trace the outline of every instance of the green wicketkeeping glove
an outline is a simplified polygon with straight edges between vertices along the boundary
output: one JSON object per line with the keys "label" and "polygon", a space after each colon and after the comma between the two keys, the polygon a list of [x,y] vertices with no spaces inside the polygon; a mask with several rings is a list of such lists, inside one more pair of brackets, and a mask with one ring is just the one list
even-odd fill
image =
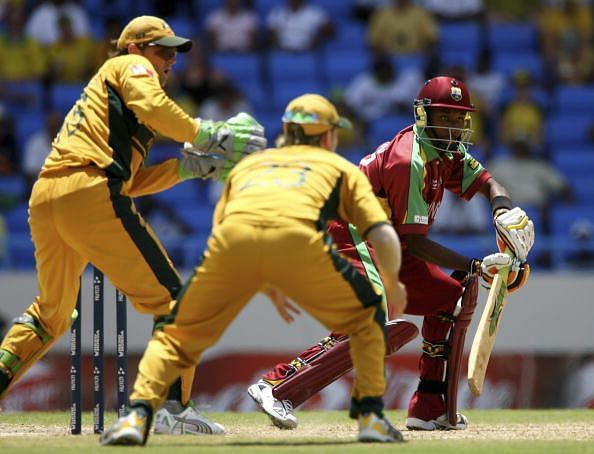
{"label": "green wicketkeeping glove", "polygon": [[199,133],[191,144],[193,148],[207,155],[216,156],[224,158],[223,166],[217,179],[224,181],[235,164],[241,160],[243,156],[265,148],[267,143],[264,133],[264,128],[249,114],[242,112],[224,122],[216,122],[208,120],[201,120]]}

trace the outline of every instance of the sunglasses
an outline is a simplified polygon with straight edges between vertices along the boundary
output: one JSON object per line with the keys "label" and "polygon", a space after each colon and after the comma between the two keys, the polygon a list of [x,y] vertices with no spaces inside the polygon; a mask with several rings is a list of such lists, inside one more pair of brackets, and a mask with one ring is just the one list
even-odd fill
{"label": "sunglasses", "polygon": [[161,58],[167,61],[173,59],[178,54],[175,48],[161,46],[157,44],[153,43],[148,43],[137,46],[141,48],[152,47],[156,47],[156,54]]}

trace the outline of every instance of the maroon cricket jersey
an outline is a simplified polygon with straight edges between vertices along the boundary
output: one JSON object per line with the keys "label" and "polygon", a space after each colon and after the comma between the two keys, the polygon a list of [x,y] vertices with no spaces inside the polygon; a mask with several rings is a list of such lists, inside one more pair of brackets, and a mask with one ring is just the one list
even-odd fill
{"label": "maroon cricket jersey", "polygon": [[[439,152],[425,142],[421,144],[416,138],[416,127],[411,125],[397,133],[392,140],[379,146],[374,153],[367,155],[360,161],[359,168],[366,174],[372,185],[374,193],[380,198],[389,209],[392,222],[399,235],[416,234],[426,235],[434,221],[442,199],[445,188],[468,201],[490,177],[489,172],[461,146],[457,153]],[[329,226],[329,231],[341,252],[357,260],[357,256],[346,224],[334,223]]]}

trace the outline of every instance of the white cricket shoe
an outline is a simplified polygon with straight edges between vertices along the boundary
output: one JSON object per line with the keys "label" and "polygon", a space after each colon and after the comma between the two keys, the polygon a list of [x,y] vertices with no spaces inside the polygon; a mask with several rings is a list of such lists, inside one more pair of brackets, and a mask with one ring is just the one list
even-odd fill
{"label": "white cricket shoe", "polygon": [[381,417],[373,413],[359,415],[358,419],[359,425],[358,442],[382,442],[386,443],[401,442],[403,441],[403,437],[400,431],[393,427],[389,421],[385,417]]}
{"label": "white cricket shoe", "polygon": [[148,419],[147,415],[144,411],[137,409],[133,409],[128,415],[121,417],[109,428],[101,435],[99,440],[101,445],[145,445],[148,432]]}
{"label": "white cricket shoe", "polygon": [[203,415],[198,412],[191,404],[184,408],[180,403],[173,401],[168,401],[155,413],[155,420],[154,433],[159,434],[171,434],[178,435],[183,434],[206,435],[219,435],[225,433],[225,429],[221,424],[211,421]]}
{"label": "white cricket shoe", "polygon": [[449,423],[446,413],[433,420],[426,421],[415,417],[408,417],[406,420],[406,427],[410,430],[422,430],[426,431],[441,430],[463,430],[467,428],[468,422],[467,417],[460,413],[457,413],[457,421],[455,427]]}
{"label": "white cricket shoe", "polygon": [[274,425],[281,429],[293,429],[297,427],[297,420],[295,416],[292,403],[288,400],[279,400],[274,397],[272,393],[272,386],[262,379],[252,385],[247,389],[250,396],[263,412],[268,415]]}

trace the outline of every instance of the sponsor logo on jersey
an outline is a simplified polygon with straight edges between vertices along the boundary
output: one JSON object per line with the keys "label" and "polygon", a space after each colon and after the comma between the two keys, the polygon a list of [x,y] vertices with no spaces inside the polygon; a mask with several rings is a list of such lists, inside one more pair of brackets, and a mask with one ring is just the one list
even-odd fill
{"label": "sponsor logo on jersey", "polygon": [[422,224],[427,225],[428,223],[428,216],[415,215],[414,218],[414,222],[418,224]]}
{"label": "sponsor logo on jersey", "polygon": [[451,98],[458,102],[462,100],[462,91],[460,87],[451,86]]}
{"label": "sponsor logo on jersey", "polygon": [[475,170],[478,166],[479,164],[477,160],[475,159],[471,159],[468,163],[469,167],[473,170]]}
{"label": "sponsor logo on jersey", "polygon": [[141,64],[135,64],[130,66],[130,70],[133,76],[148,76],[150,77],[154,75],[153,71],[149,69],[145,66]]}

